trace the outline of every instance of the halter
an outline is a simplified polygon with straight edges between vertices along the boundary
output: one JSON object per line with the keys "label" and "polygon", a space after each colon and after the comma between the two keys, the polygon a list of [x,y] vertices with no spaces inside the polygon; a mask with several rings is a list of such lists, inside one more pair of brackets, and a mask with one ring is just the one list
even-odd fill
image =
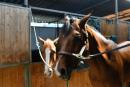
{"label": "halter", "polygon": [[62,55],[66,55],[75,57],[75,58],[84,60],[85,59],[90,59],[91,57],[90,56],[86,57],[85,57],[82,55],[85,50],[86,46],[85,44],[81,49],[79,53],[78,54],[74,53],[72,53],[64,51],[61,51],[57,54]]}
{"label": "halter", "polygon": [[[120,47],[114,48],[113,49],[104,51],[99,53],[93,54],[91,54],[86,57],[82,55],[85,50],[87,44],[89,44],[88,37],[88,33],[83,30],[83,34],[84,32],[87,38],[85,42],[86,44],[83,46],[78,54],[74,53],[72,53],[64,51],[60,51],[59,54],[60,55],[65,55],[72,56],[78,59],[84,60],[88,60],[93,58],[94,57],[99,56],[106,53],[110,53],[117,50],[130,46],[130,44],[124,45]],[[88,49],[90,48],[86,49],[89,51]]]}
{"label": "halter", "polygon": [[80,52],[84,52],[85,48],[84,50],[84,45],[78,54],[66,52],[64,51],[59,52],[59,55],[65,55],[74,56],[75,58],[84,60],[88,59],[92,59],[92,58],[103,54],[112,52],[126,47],[130,46],[130,44],[128,44],[126,45],[112,49],[112,50],[102,52],[94,54],[92,54],[86,57],[81,54],[80,53]]}

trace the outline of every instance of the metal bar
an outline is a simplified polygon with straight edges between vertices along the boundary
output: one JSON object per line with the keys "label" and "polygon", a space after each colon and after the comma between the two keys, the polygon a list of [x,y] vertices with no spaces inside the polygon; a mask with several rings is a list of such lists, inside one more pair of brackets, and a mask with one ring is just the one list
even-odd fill
{"label": "metal bar", "polygon": [[62,14],[64,14],[76,16],[81,16],[79,17],[85,16],[83,14],[79,14],[70,12],[63,11],[51,9],[43,8],[30,6],[30,8],[34,10],[38,10],[50,12]]}
{"label": "metal bar", "polygon": [[116,16],[116,20],[118,20],[118,14],[119,16],[118,11],[118,0],[115,0],[115,10]]}
{"label": "metal bar", "polygon": [[30,73],[29,64],[24,64],[24,83],[25,83],[24,87],[31,87],[30,84],[31,80],[30,82]]}
{"label": "metal bar", "polygon": [[80,12],[88,10],[94,8],[98,6],[102,6],[101,5],[106,3],[110,1],[111,0],[107,0],[103,1],[99,3],[98,3],[95,5],[93,5],[87,8],[79,10],[78,12]]}
{"label": "metal bar", "polygon": [[10,63],[6,64],[0,64],[0,68],[2,68],[13,67],[26,64],[29,64],[31,62],[20,62],[22,63],[18,63],[8,64]]}
{"label": "metal bar", "polygon": [[30,62],[32,62],[32,54],[31,49],[32,51],[31,47],[32,49],[31,40],[31,25],[32,17],[32,13],[31,8],[28,8],[28,14],[29,26],[29,49],[30,53],[29,51],[30,55]]}
{"label": "metal bar", "polygon": [[28,6],[28,0],[24,0],[24,4],[27,8]]}
{"label": "metal bar", "polygon": [[115,12],[116,16],[115,21],[115,33],[117,37],[117,43],[118,41],[118,14],[119,16],[118,11],[118,0],[115,0]]}

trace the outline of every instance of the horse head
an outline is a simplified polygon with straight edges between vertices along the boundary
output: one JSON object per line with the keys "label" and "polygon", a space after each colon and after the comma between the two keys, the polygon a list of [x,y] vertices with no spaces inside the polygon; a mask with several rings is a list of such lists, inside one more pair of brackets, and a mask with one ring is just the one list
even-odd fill
{"label": "horse head", "polygon": [[53,74],[53,69],[56,63],[57,59],[56,52],[56,48],[55,44],[57,43],[58,39],[57,37],[55,40],[53,40],[49,39],[45,40],[40,37],[39,38],[39,39],[42,45],[42,55],[45,60],[46,63],[44,67],[44,74],[49,77],[51,77]]}
{"label": "horse head", "polygon": [[[87,33],[83,32],[85,31],[85,24],[88,19],[89,19],[90,15],[90,14],[86,16],[81,20],[77,19],[73,20],[73,23],[71,20],[71,23],[67,23],[70,25],[63,25],[68,27],[66,27],[67,32],[66,33],[62,39],[62,43],[61,47],[59,51],[59,56],[58,56],[59,58],[56,65],[55,70],[57,75],[62,78],[65,79],[69,79],[71,75],[71,72],[79,66],[81,60],[80,59],[76,59],[76,57],[71,54],[73,53],[77,54],[81,53],[82,46],[83,48],[87,43]],[[86,48],[83,50],[87,52],[87,48]],[[82,53],[84,54],[82,55],[88,55],[86,54]]]}

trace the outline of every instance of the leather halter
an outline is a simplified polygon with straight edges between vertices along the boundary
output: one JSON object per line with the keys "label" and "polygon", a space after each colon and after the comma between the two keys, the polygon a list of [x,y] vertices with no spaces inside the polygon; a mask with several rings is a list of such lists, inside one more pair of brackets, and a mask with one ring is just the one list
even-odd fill
{"label": "leather halter", "polygon": [[81,49],[79,53],[77,54],[64,51],[61,51],[57,54],[62,55],[72,56],[78,59],[84,60],[85,59],[90,59],[91,57],[90,56],[86,57],[85,57],[82,55],[86,47],[86,45],[84,45]]}
{"label": "leather halter", "polygon": [[[78,59],[84,60],[88,59],[86,60],[90,59],[94,58],[92,57],[98,56],[103,54],[112,52],[126,47],[130,46],[130,44],[124,45],[120,47],[114,48],[113,49],[104,51],[99,53],[93,54],[91,54],[86,57],[82,55],[85,50],[86,46],[86,44],[89,44],[88,37],[88,33],[83,30],[83,34],[84,32],[87,38],[85,42],[87,43],[83,46],[78,54],[74,53],[72,53],[64,51],[61,51],[57,54],[61,55],[65,55],[72,56]],[[87,48],[87,50],[88,50],[88,49]]]}

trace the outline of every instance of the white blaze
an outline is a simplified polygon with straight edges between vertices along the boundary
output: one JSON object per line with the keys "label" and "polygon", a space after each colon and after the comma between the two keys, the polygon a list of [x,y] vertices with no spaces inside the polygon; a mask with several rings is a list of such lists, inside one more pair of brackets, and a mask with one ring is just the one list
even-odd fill
{"label": "white blaze", "polygon": [[[50,54],[51,52],[49,48],[46,48],[45,51],[45,60],[47,64],[49,64],[50,58]],[[45,64],[45,73],[49,73],[48,72],[49,67]]]}

